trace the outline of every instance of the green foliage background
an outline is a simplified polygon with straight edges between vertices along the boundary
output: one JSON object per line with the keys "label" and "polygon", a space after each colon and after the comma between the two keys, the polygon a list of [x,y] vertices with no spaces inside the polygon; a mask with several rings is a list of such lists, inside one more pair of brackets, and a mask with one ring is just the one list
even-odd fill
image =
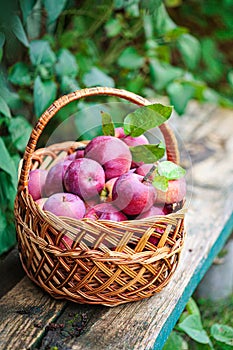
{"label": "green foliage background", "polygon": [[[33,125],[41,114],[57,97],[80,88],[101,85],[127,89],[149,98],[158,98],[162,95],[167,95],[178,114],[183,115],[190,99],[196,99],[201,102],[210,102],[229,107],[233,106],[232,91],[233,84],[232,55],[231,51],[233,34],[232,17],[232,0],[222,0],[220,6],[217,0],[196,1],[166,0],[102,0],[98,1],[88,0],[10,0],[0,3],[0,254],[15,244],[13,205],[16,191],[18,162],[22,156]],[[46,129],[45,135],[63,120],[67,114],[73,114],[87,104],[79,103],[72,103],[64,111],[60,111],[51,129]]]}

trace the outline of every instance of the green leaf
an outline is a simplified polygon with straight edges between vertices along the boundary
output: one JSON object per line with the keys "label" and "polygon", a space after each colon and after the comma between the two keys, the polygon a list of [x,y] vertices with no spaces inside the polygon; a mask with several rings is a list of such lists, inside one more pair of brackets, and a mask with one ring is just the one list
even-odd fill
{"label": "green leaf", "polygon": [[175,106],[174,107],[174,108],[179,115],[183,114],[186,108],[188,103],[195,93],[195,89],[192,85],[188,84],[183,84],[175,82],[173,82],[168,85],[167,90],[168,95],[170,99],[170,103]]}
{"label": "green leaf", "polygon": [[23,19],[25,23],[28,17],[31,13],[33,8],[36,3],[36,0],[21,0],[19,1],[20,3],[20,7],[23,15]]}
{"label": "green leaf", "polygon": [[121,32],[122,28],[122,26],[118,18],[112,18],[106,23],[105,27],[106,33],[107,31],[107,36],[111,38],[117,35]]}
{"label": "green leaf", "polygon": [[155,145],[152,144],[148,145],[141,145],[133,147],[130,147],[131,155],[132,153],[132,158],[134,162],[138,162],[142,161],[145,163],[153,163],[162,158],[163,157],[165,152],[164,148],[163,147],[162,149],[160,144]]}
{"label": "green leaf", "polygon": [[15,15],[13,15],[10,23],[12,32],[14,33],[17,38],[24,46],[29,47],[29,43],[25,32],[21,21],[19,17]]}
{"label": "green leaf", "polygon": [[158,164],[158,171],[159,175],[166,177],[169,180],[173,180],[181,178],[185,176],[186,172],[182,167],[170,161],[163,161]]}
{"label": "green leaf", "polygon": [[32,82],[31,75],[30,75],[28,66],[24,63],[23,62],[19,62],[10,68],[10,69],[8,78],[10,82],[16,85],[23,86],[30,86]]}
{"label": "green leaf", "polygon": [[188,349],[186,341],[176,332],[174,331],[172,331],[163,348],[163,350],[184,350]]}
{"label": "green leaf", "polygon": [[172,20],[168,13],[167,12],[166,8],[162,2],[161,5],[156,9],[155,10],[153,14],[152,12],[152,17],[154,28],[154,30],[156,34],[156,36],[165,34],[167,32],[175,28],[177,26],[176,25]]}
{"label": "green leaf", "polygon": [[43,82],[39,76],[37,76],[35,80],[34,89],[34,103],[35,113],[38,118],[50,105],[55,99],[56,97],[56,93],[57,89],[56,85],[53,81],[49,81]]}
{"label": "green leaf", "polygon": [[1,32],[0,33],[0,48],[2,48],[5,42],[5,34]]}
{"label": "green leaf", "polygon": [[115,134],[115,128],[110,114],[106,112],[101,111],[102,123],[102,130],[104,135],[108,136],[114,136]]}
{"label": "green leaf", "polygon": [[144,58],[138,54],[138,53],[134,47],[127,47],[121,54],[117,61],[119,66],[130,70],[134,70],[142,67],[144,63]]}
{"label": "green leaf", "polygon": [[54,0],[44,0],[44,4],[46,11],[48,15],[48,22],[51,23],[55,21],[59,16],[65,7],[67,0],[58,0],[60,1]]}
{"label": "green leaf", "polygon": [[233,347],[233,328],[229,326],[220,324],[213,324],[211,328],[211,334],[216,341],[229,345]]}
{"label": "green leaf", "polygon": [[75,78],[72,78],[67,76],[63,76],[61,79],[61,83],[60,86],[62,93],[66,94],[77,90],[81,88],[80,87]]}
{"label": "green leaf", "polygon": [[12,182],[14,185],[17,181],[17,174],[15,166],[6,147],[2,137],[0,137],[0,155],[1,153],[0,162],[0,169],[2,170],[9,175],[10,175]]}
{"label": "green leaf", "polygon": [[86,87],[97,86],[101,86],[114,87],[115,85],[115,83],[113,79],[102,71],[96,67],[93,67],[91,70],[84,75],[82,80]]}
{"label": "green leaf", "polygon": [[0,113],[4,115],[5,116],[10,118],[11,117],[11,113],[9,108],[7,104],[4,99],[0,96]]}
{"label": "green leaf", "polygon": [[161,90],[164,88],[171,82],[175,79],[182,77],[184,73],[182,69],[175,67],[174,67],[167,63],[159,61],[153,58],[150,62],[150,72],[153,84],[153,85],[157,90]]}
{"label": "green leaf", "polygon": [[58,54],[58,61],[55,66],[56,73],[59,77],[68,76],[74,78],[76,77],[78,70],[78,65],[77,65],[75,57],[71,53],[71,52],[66,49],[61,49]]}
{"label": "green leaf", "polygon": [[14,223],[12,217],[12,222],[8,222],[6,216],[6,211],[4,212],[0,207],[0,255],[6,252],[16,244],[16,239]]}
{"label": "green leaf", "polygon": [[164,192],[166,192],[168,188],[168,181],[169,181],[165,176],[161,176],[157,175],[153,180],[152,185],[156,188]]}
{"label": "green leaf", "polygon": [[189,69],[194,69],[197,65],[200,59],[201,55],[201,46],[199,41],[193,36],[189,34],[182,34],[184,35],[180,36],[177,42],[178,47],[182,56],[184,62]]}
{"label": "green leaf", "polygon": [[11,135],[11,138],[13,142],[15,147],[20,151],[22,152],[24,151],[31,133],[32,129],[32,127],[25,118],[21,116],[17,116],[17,117],[11,119],[10,122],[8,129]]}
{"label": "green leaf", "polygon": [[179,323],[179,329],[183,331],[191,338],[197,342],[203,344],[209,344],[210,342],[210,340],[206,332],[203,328],[200,317],[197,315],[191,315],[186,318],[185,319],[183,322]]}
{"label": "green leaf", "polygon": [[30,59],[33,65],[37,66],[38,65],[43,64],[41,65],[51,66],[55,63],[56,59],[56,57],[50,46],[48,42],[43,40],[35,40],[30,43]]}
{"label": "green leaf", "polygon": [[150,13],[151,13],[155,12],[162,3],[162,0],[141,0],[140,2],[140,6],[141,8],[146,10]]}
{"label": "green leaf", "polygon": [[130,136],[135,137],[142,135],[146,131],[162,124],[169,119],[172,112],[172,106],[165,106],[161,104],[157,103],[156,104],[152,104],[148,106],[141,107],[137,109],[133,112],[127,115],[124,121],[124,130],[125,134]]}
{"label": "green leaf", "polygon": [[200,311],[197,304],[196,303],[195,301],[191,296],[186,306],[186,310],[187,310],[189,314],[198,315],[200,318],[201,316]]}

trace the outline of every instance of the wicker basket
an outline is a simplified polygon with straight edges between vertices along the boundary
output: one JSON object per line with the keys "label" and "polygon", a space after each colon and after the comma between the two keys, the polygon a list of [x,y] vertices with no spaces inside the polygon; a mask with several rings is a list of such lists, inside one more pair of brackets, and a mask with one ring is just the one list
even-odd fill
{"label": "wicker basket", "polygon": [[[102,220],[94,221],[87,219],[77,220],[65,217],[57,217],[51,213],[43,211],[33,200],[28,191],[28,185],[29,171],[41,166],[45,169],[52,165],[61,154],[72,152],[75,142],[66,142],[50,146],[44,149],[35,150],[39,138],[48,121],[55,115],[58,110],[72,101],[88,96],[101,95],[108,95],[117,96],[141,106],[151,104],[147,100],[130,92],[111,88],[98,87],[76,91],[64,96],[55,101],[43,114],[38,121],[31,134],[23,159],[15,205],[15,214],[19,253],[22,264],[29,278],[55,298],[65,298],[79,303],[100,304],[113,306],[146,298],[160,291],[169,281],[177,267],[184,240],[184,209],[182,208],[172,214],[145,219],[120,222],[106,221]],[[179,164],[179,154],[176,140],[173,133],[166,123],[159,127],[163,134],[166,145],[167,159]],[[71,249],[67,246],[64,235],[75,240]],[[151,236],[157,239],[157,246],[148,241]],[[63,244],[63,250],[59,247]],[[75,147],[81,144],[77,143]]]}

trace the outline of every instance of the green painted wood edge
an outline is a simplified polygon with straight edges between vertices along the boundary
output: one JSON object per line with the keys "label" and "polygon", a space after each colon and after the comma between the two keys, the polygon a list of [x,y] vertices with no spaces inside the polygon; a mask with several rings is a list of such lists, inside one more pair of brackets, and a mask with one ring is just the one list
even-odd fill
{"label": "green painted wood edge", "polygon": [[211,265],[214,259],[223,247],[227,239],[232,232],[233,228],[233,212],[221,232],[218,238],[212,247],[206,259],[203,258],[189,282],[171,314],[163,326],[160,332],[157,337],[156,341],[154,345],[153,350],[162,350],[163,347],[168,337],[173,329],[175,325],[186,305],[188,301],[191,296],[204,275]]}

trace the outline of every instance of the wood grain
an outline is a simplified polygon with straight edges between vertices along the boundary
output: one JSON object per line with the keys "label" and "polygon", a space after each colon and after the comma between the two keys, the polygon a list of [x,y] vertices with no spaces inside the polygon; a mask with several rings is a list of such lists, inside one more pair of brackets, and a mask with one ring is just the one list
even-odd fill
{"label": "wood grain", "polygon": [[[27,349],[33,346],[44,350],[57,345],[58,349],[81,350],[124,350],[132,349],[137,350],[162,349],[166,339],[194,290],[218,252],[223,246],[233,227],[232,205],[233,201],[233,125],[232,111],[193,104],[188,115],[181,119],[173,118],[172,122],[180,133],[185,145],[190,152],[193,160],[193,179],[192,198],[186,221],[187,233],[187,238],[180,264],[171,281],[160,293],[149,299],[112,308],[101,306],[80,305],[55,301],[30,282],[26,277],[0,300],[0,348],[5,349],[17,348],[22,349]],[[46,325],[56,321],[57,329],[46,329]],[[80,327],[83,315],[85,315],[84,327]],[[27,309],[29,313],[24,314],[16,311]],[[40,324],[41,328],[35,327],[35,322]]]}
{"label": "wood grain", "polygon": [[13,289],[0,299],[0,349],[5,350],[19,349],[22,350],[30,348],[33,343],[41,336],[44,331],[46,326],[56,318],[61,311],[64,305],[64,302],[54,300],[43,293],[40,288],[37,287],[25,276]]}

